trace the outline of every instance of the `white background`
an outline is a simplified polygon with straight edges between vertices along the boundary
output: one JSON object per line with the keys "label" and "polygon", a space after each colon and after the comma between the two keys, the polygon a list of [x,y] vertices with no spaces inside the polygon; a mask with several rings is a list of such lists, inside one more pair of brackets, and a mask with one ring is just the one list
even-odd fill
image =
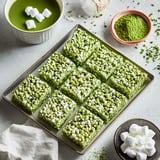
{"label": "white background", "polygon": [[[74,23],[68,20],[66,20],[64,16],[58,25],[54,35],[50,40],[42,44],[36,45],[29,45],[19,41],[14,36],[6,25],[4,18],[3,12],[5,0],[1,0],[0,11],[0,97],[1,97],[5,89],[29,67],[34,63],[42,56],[52,47],[76,24],[80,24],[84,26],[91,31],[95,32],[97,36],[101,38],[112,46],[131,59],[143,67],[147,70],[154,75],[155,79],[130,105],[112,124],[101,136],[93,145],[83,156],[78,154],[67,146],[60,142],[59,145],[59,160],[88,160],[93,151],[100,150],[104,147],[107,160],[119,160],[113,145],[113,136],[116,129],[120,124],[127,120],[131,118],[142,118],[147,119],[151,121],[160,127],[160,119],[159,121],[160,113],[160,75],[157,70],[153,70],[153,69],[157,62],[146,65],[143,55],[139,54],[140,49],[143,44],[153,40],[155,45],[160,43],[160,35],[158,38],[154,32],[155,28],[153,26],[152,32],[150,36],[147,41],[138,45],[139,50],[134,48],[136,46],[125,46],[118,43],[111,36],[109,28],[110,22],[113,17],[117,12],[122,11],[128,9],[138,9],[144,12],[148,15],[153,12],[154,17],[160,17],[160,12],[156,12],[160,7],[160,0],[112,0],[108,6],[104,11],[102,17],[98,18],[79,18],[79,15],[85,15],[82,11],[78,0],[68,0],[64,1],[65,10],[64,13],[66,17],[68,15],[68,11],[72,10],[72,15],[74,19]],[[2,100],[0,100],[0,132],[4,131],[10,124],[14,123],[23,124],[27,119],[20,113],[11,106],[7,104]],[[104,26],[105,23],[108,27],[106,29]],[[154,3],[154,6],[150,5]]]}

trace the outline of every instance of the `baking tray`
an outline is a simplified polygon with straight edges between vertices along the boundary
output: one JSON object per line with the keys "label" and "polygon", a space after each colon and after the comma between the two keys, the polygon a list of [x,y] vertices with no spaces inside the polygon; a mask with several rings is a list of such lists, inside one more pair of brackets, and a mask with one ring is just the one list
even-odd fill
{"label": "baking tray", "polygon": [[[30,119],[35,122],[42,128],[46,130],[47,132],[53,136],[57,137],[60,140],[69,146],[77,152],[81,154],[85,153],[85,152],[101,134],[106,130],[109,125],[111,125],[114,120],[123,112],[136,97],[147,87],[154,78],[154,76],[150,73],[134,62],[125,56],[117,50],[112,47],[102,40],[93,34],[81,25],[78,24],[75,26],[55,45],[46,53],[36,62],[28,69],[10,86],[5,90],[2,96],[3,99],[10,104],[19,111],[21,112]],[[50,126],[48,125],[44,122],[38,119],[38,113],[39,109],[36,111],[31,115],[28,114],[24,111],[16,104],[12,102],[12,94],[13,92],[24,79],[30,74],[38,75],[38,69],[45,64],[47,60],[54,52],[63,50],[62,49],[62,48],[66,42],[73,34],[78,28],[80,28],[84,30],[94,37],[99,40],[108,47],[110,48],[118,54],[119,54],[125,58],[126,59],[130,61],[137,66],[142,70],[148,74],[148,78],[144,85],[142,87],[136,94],[136,95],[129,100],[128,101],[127,103],[112,120],[108,123],[103,125],[103,126],[99,133],[92,139],[91,143],[84,148],[82,148],[77,145],[70,140],[65,137],[62,132],[62,129],[58,131]],[[63,128],[66,124],[74,115],[78,109],[80,107],[77,107],[77,108],[72,114],[62,127]],[[44,105],[42,103],[42,105],[40,108]]]}

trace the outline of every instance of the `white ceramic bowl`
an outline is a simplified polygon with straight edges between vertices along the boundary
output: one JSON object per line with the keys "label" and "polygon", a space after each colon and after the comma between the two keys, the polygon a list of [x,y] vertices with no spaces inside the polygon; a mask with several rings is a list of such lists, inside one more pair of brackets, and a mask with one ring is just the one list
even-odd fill
{"label": "white ceramic bowl", "polygon": [[9,12],[10,8],[12,5],[16,0],[7,0],[5,5],[4,12],[4,13],[7,23],[17,38],[26,43],[33,44],[37,44],[42,43],[50,39],[50,37],[54,36],[53,33],[53,32],[56,28],[57,23],[58,23],[61,18],[63,14],[64,7],[63,0],[56,0],[59,5],[61,12],[60,16],[59,17],[55,23],[54,23],[50,26],[44,29],[36,31],[27,31],[20,29],[12,24],[10,20],[8,14],[9,16]]}

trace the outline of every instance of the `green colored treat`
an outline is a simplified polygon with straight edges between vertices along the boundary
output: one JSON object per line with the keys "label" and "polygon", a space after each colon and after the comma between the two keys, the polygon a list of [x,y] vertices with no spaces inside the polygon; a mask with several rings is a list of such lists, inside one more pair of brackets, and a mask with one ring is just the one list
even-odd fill
{"label": "green colored treat", "polygon": [[102,118],[105,122],[106,123],[107,123],[112,120],[117,113],[123,108],[127,101],[127,98],[125,96],[118,92],[114,89],[110,87],[106,84],[102,83],[101,86],[92,93],[84,104],[84,108],[85,107]]}
{"label": "green colored treat", "polygon": [[43,101],[47,99],[51,92],[51,88],[49,86],[46,82],[44,82],[37,77],[33,75],[29,75],[18,87],[14,92],[12,97],[15,102],[20,104],[25,111],[30,114],[34,112],[43,102]]}
{"label": "green colored treat", "polygon": [[43,67],[39,69],[39,76],[43,79],[50,83],[53,87],[58,88],[59,88],[62,83],[64,82],[67,77],[76,67],[74,63],[67,58],[62,55],[61,53],[55,52],[55,53],[51,55],[47,62]]}
{"label": "green colored treat", "polygon": [[117,67],[113,74],[109,79],[108,82],[112,87],[116,89],[120,92],[124,94],[127,98],[129,98],[133,97],[136,93],[143,85],[147,79],[147,74],[139,69],[138,67],[129,61],[127,60],[125,60],[121,66]]}
{"label": "green colored treat", "polygon": [[138,15],[132,14],[128,14],[123,16],[117,20],[114,27],[117,34],[119,38],[125,41],[132,41],[139,40],[145,37],[147,34],[149,30],[147,22],[141,17]]}
{"label": "green colored treat", "polygon": [[65,82],[62,86],[61,89],[63,93],[67,95],[71,98],[72,98],[78,103],[82,103],[96,87],[100,84],[100,80],[98,80],[95,76],[83,69],[83,68],[80,67],[72,73],[72,74]]}
{"label": "green colored treat", "polygon": [[90,111],[83,107],[81,107],[75,115],[75,117],[67,124],[63,130],[63,133],[70,139],[77,144],[83,148],[85,148],[91,141],[96,135],[99,132],[103,125],[103,121],[97,116],[90,112]]}
{"label": "green colored treat", "polygon": [[117,66],[121,63],[123,57],[117,54],[106,46],[102,44],[101,45],[100,49],[96,52],[86,61],[85,66],[86,69],[94,74],[103,81],[105,82],[108,78],[113,72]]}
{"label": "green colored treat", "polygon": [[92,53],[96,52],[100,45],[100,41],[99,41],[95,38],[85,31],[81,29],[78,28],[71,38],[70,38],[64,46],[63,50],[63,54],[72,60],[77,65],[83,65],[86,60],[92,55]]}
{"label": "green colored treat", "polygon": [[55,90],[51,98],[49,98],[49,99],[43,108],[42,107],[39,113],[39,117],[55,128],[59,130],[66,120],[71,114],[74,110],[76,106],[76,103],[68,97],[61,93],[60,91],[56,90]]}

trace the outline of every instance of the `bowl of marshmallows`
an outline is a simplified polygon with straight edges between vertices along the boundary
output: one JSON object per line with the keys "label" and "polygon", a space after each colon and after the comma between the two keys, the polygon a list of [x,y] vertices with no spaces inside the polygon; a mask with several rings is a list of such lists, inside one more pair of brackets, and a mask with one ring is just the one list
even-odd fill
{"label": "bowl of marshmallows", "polygon": [[119,126],[116,131],[114,137],[114,144],[116,151],[121,159],[124,160],[158,160],[159,157],[160,159],[160,130],[151,122],[147,120],[143,119],[130,119]]}

